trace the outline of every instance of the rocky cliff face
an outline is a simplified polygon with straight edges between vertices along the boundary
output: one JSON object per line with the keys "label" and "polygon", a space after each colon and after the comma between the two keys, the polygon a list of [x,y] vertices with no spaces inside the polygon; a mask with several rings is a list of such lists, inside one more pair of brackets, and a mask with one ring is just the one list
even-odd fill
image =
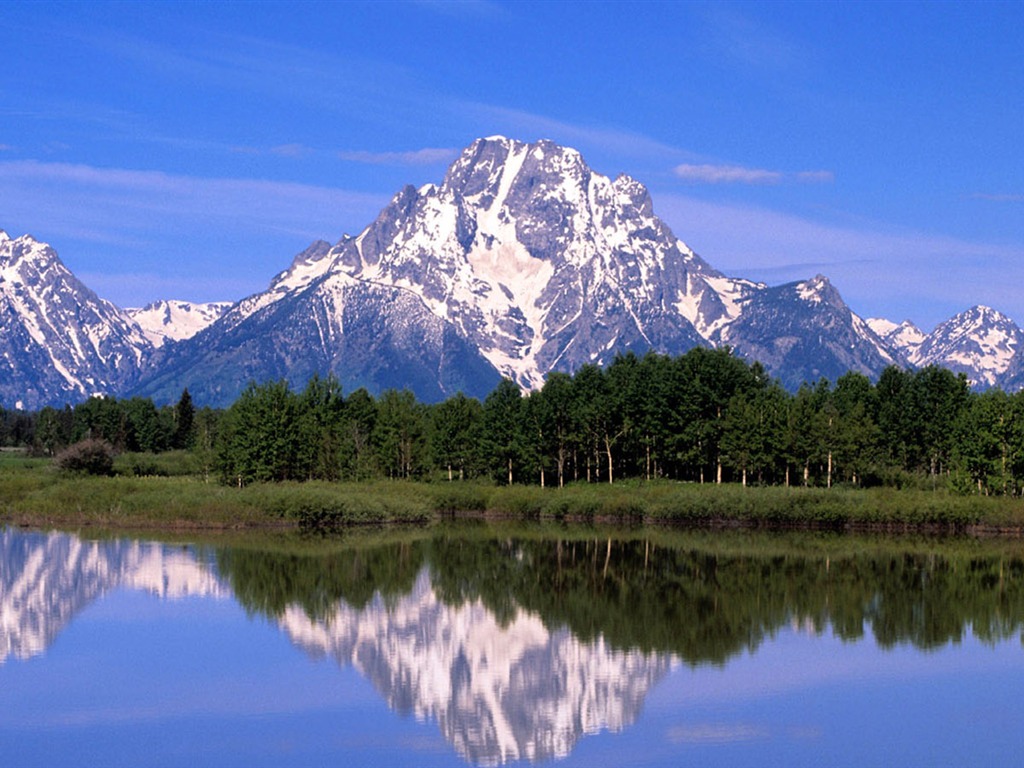
{"label": "rocky cliff face", "polygon": [[314,374],[335,373],[346,390],[408,388],[424,401],[437,401],[460,391],[482,398],[506,375],[525,387],[538,387],[550,371],[573,371],[588,363],[603,364],[625,351],[680,354],[697,345],[729,345],[748,360],[758,360],[790,389],[824,376],[833,381],[849,369],[875,377],[888,365],[947,365],[964,372],[981,387],[1013,380],[1020,329],[991,310],[976,308],[925,336],[912,325],[858,318],[825,277],[774,287],[722,275],[685,245],[655,214],[648,190],[628,176],[606,177],[590,169],[577,151],[545,141],[530,144],[493,136],[467,146],[438,185],[402,188],[374,221],[357,235],[310,245],[261,292],[224,309],[165,302],[131,312],[145,327],[89,292],[62,266],[51,249],[28,238],[0,238],[0,309],[9,320],[0,351],[0,396],[4,405],[58,403],[100,392],[149,395],[162,404],[175,401],[186,386],[200,404],[229,405],[250,380],[286,379],[298,389]]}
{"label": "rocky cliff face", "polygon": [[13,239],[0,229],[0,401],[0,406],[33,409],[52,403],[81,400],[91,395],[123,391],[133,384],[153,347],[133,320],[111,303],[99,298],[68,270],[51,247],[27,235]]}

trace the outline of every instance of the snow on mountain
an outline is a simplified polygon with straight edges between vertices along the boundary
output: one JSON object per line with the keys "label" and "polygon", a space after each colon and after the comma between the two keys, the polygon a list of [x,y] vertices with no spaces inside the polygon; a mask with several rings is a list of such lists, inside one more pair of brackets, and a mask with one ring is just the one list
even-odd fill
{"label": "snow on mountain", "polygon": [[142,308],[126,308],[124,312],[137,323],[154,348],[158,348],[168,341],[178,341],[190,338],[215,321],[232,306],[231,302],[194,303],[177,300],[159,300],[149,304]]}
{"label": "snow on mountain", "polygon": [[749,361],[758,360],[790,389],[824,376],[833,381],[850,369],[875,377],[888,365],[948,364],[986,387],[1024,366],[1011,362],[1020,333],[989,313],[974,320],[961,315],[926,337],[911,323],[859,318],[825,277],[774,287],[721,274],[695,253],[656,216],[646,187],[624,174],[612,179],[590,169],[577,151],[544,140],[529,144],[501,137],[476,140],[453,163],[440,184],[402,188],[373,222],[357,235],[313,243],[262,291],[231,306],[159,302],[127,315],[86,291],[43,244],[0,237],[0,316],[10,317],[0,347],[0,403],[33,407],[103,392],[149,396],[162,403],[174,402],[185,387],[203,404],[228,405],[251,380],[285,379],[300,389],[312,374],[337,374],[345,390],[409,388],[423,401],[438,401],[459,391],[482,399],[504,375],[531,389],[539,386],[550,371],[574,371],[586,363],[606,364],[621,352],[681,354],[697,345],[729,345]]}
{"label": "snow on mountain", "polygon": [[340,603],[329,616],[314,621],[299,605],[287,608],[279,621],[293,642],[317,657],[328,656],[343,665],[352,665],[369,679],[393,709],[437,722],[446,740],[473,765],[496,765],[523,759],[535,762],[566,757],[582,736],[604,730],[619,731],[636,720],[648,691],[667,673],[675,660],[669,655],[611,648],[601,637],[584,643],[565,628],[548,628],[538,616],[520,609],[510,621],[500,621],[479,599],[459,605],[446,605],[431,585],[428,569],[423,569],[410,595],[386,601],[378,595],[362,610]]}
{"label": "snow on mountain", "polygon": [[[635,721],[651,688],[677,663],[673,655],[611,648],[601,636],[583,642],[564,627],[548,628],[539,616],[519,609],[511,620],[501,620],[479,600],[451,606],[440,598],[425,567],[409,594],[386,600],[378,594],[359,610],[339,601],[325,617],[314,620],[298,605],[287,606],[276,621],[295,645],[318,657],[327,656],[366,675],[393,710],[436,721],[448,743],[474,764],[493,765],[519,759],[537,760],[566,757],[580,738],[604,730],[620,731]],[[93,602],[118,589],[144,591],[164,600],[193,596],[228,600],[232,591],[212,566],[181,546],[123,540],[89,541],[66,533],[33,533],[9,529],[0,531],[0,665],[11,659],[28,659],[45,652],[64,628]]]}
{"label": "snow on mountain", "polygon": [[134,541],[87,541],[73,535],[55,532],[35,533],[6,529],[0,531],[0,664],[10,657],[25,659],[43,653],[72,619],[99,597],[120,588],[144,591],[168,599],[190,596],[226,597],[229,592],[209,569],[198,563],[193,555],[180,547]]}
{"label": "snow on mountain", "polygon": [[[728,279],[708,266],[655,216],[649,194],[641,184],[623,174],[613,180],[591,170],[576,151],[543,140],[530,145],[498,136],[473,142],[452,165],[440,186],[402,189],[378,220],[356,238],[342,241],[331,252],[340,269],[358,280],[416,290],[432,313],[452,323],[500,373],[527,387],[538,387],[549,370],[572,370],[587,362],[608,363],[615,353],[631,349],[680,352],[707,341],[702,334],[736,313],[736,297],[753,284]],[[709,279],[718,280],[726,299],[708,284]]]}
{"label": "snow on mountain", "polygon": [[966,375],[973,386],[985,388],[997,385],[1021,349],[1024,333],[1010,318],[998,311],[984,306],[975,306],[942,323],[926,336],[911,356],[910,361],[917,366],[937,365]]}
{"label": "snow on mountain", "polygon": [[713,338],[717,343],[730,345],[742,357],[759,361],[788,388],[795,389],[802,383],[813,383],[824,376],[834,383],[844,372],[855,371],[872,377],[896,361],[883,342],[865,321],[851,311],[825,276],[819,275],[811,280],[762,289],[750,295],[737,319],[721,328]]}
{"label": "snow on mountain", "polygon": [[135,378],[153,346],[135,322],[111,303],[99,298],[68,270],[51,247],[27,235],[14,239],[0,229],[0,348],[0,405],[33,409],[47,404],[79,400],[91,395],[120,391]]}
{"label": "snow on mountain", "polygon": [[914,324],[909,319],[898,324],[883,318],[870,318],[865,321],[872,330],[886,345],[894,357],[898,360],[909,362],[916,354],[917,350],[926,338],[925,334]]}

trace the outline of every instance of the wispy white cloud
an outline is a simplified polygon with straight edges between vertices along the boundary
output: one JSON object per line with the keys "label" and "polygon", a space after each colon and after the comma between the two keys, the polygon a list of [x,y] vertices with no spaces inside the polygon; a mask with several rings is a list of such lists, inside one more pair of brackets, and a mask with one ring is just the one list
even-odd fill
{"label": "wispy white cloud", "polygon": [[[29,233],[56,246],[65,262],[101,295],[121,305],[139,305],[171,295],[193,300],[236,299],[263,287],[270,276],[286,266],[286,259],[317,238],[335,241],[343,232],[360,232],[387,202],[387,196],[291,182],[227,178],[202,178],[161,172],[33,161],[0,162],[0,227],[17,234]],[[153,279],[122,276],[154,274]],[[195,291],[184,291],[191,281],[197,284]]]}
{"label": "wispy white cloud", "polygon": [[299,143],[290,143],[272,147],[269,151],[272,154],[284,157],[299,158],[314,153],[314,150]]}
{"label": "wispy white cloud", "polygon": [[385,151],[381,152],[361,151],[338,151],[336,156],[345,161],[377,165],[388,165],[409,166],[443,164],[451,162],[458,154],[459,150],[452,148],[424,148],[419,150],[405,151]]}
{"label": "wispy white cloud", "polygon": [[[97,195],[97,203],[89,208],[97,219],[120,218],[132,210],[179,215],[195,214],[247,221],[257,219],[272,226],[274,221],[295,223],[316,220],[316,211],[331,211],[336,219],[348,209],[364,210],[377,207],[386,201],[383,197],[333,188],[289,182],[224,178],[206,178],[143,170],[104,168],[81,164],[29,161],[0,162],[0,198],[4,208],[17,207],[19,198],[41,197],[59,184],[64,195],[71,196],[84,190]],[[51,211],[60,201],[50,201],[46,208]],[[74,197],[77,206],[82,198]]]}
{"label": "wispy white cloud", "polygon": [[1024,321],[1024,301],[1017,286],[1004,275],[1015,273],[1024,259],[1024,248],[910,230],[895,230],[877,222],[832,223],[753,206],[713,202],[679,194],[660,192],[654,195],[656,211],[677,234],[715,266],[728,274],[776,284],[805,279],[821,272],[830,278],[854,311],[864,316],[882,316],[898,320],[909,318],[926,330],[973,304],[983,303]]}
{"label": "wispy white cloud", "polygon": [[741,724],[698,723],[698,724],[674,726],[668,729],[667,738],[670,743],[679,744],[724,744],[767,739],[771,737],[770,730],[762,726],[750,724]]}
{"label": "wispy white cloud", "polygon": [[673,161],[689,160],[697,162],[700,158],[696,154],[637,132],[615,128],[571,123],[531,112],[497,105],[475,102],[465,102],[455,105],[459,113],[489,127],[485,133],[503,131],[510,135],[531,140],[545,138],[581,149],[597,149],[625,157],[645,157]]}
{"label": "wispy white cloud", "polygon": [[831,171],[804,171],[793,173],[723,164],[697,164],[685,163],[674,167],[673,172],[677,177],[691,183],[765,185],[778,184],[788,180],[794,180],[801,183],[826,183],[835,179]]}
{"label": "wispy white cloud", "polygon": [[971,199],[981,200],[993,202],[1024,202],[1024,194],[1003,194],[981,193],[975,193],[970,196]]}
{"label": "wispy white cloud", "polygon": [[674,168],[675,175],[685,181],[716,184],[725,183],[760,184],[776,184],[783,180],[782,172],[728,165],[696,164],[680,164]]}

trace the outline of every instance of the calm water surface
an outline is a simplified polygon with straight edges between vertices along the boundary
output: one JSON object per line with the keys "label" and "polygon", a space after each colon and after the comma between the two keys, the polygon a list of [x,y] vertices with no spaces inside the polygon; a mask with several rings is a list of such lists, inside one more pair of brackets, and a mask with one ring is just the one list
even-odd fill
{"label": "calm water surface", "polygon": [[292,538],[230,546],[81,538],[68,534],[0,530],[0,760],[6,765],[488,765],[537,762],[562,765],[1014,765],[1024,753],[1024,552],[1017,542],[857,539],[838,537],[475,527],[316,540]]}

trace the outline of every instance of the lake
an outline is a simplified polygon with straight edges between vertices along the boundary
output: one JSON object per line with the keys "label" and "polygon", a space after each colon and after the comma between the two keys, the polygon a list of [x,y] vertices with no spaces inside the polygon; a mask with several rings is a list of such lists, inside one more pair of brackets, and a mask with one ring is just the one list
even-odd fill
{"label": "lake", "polygon": [[452,524],[422,530],[362,531],[335,538],[282,534],[190,542],[164,542],[1,529],[0,538],[0,756],[5,765],[342,765],[449,766],[545,763],[562,766],[799,765],[1011,765],[1024,753],[1024,549],[1020,542],[791,534]]}

